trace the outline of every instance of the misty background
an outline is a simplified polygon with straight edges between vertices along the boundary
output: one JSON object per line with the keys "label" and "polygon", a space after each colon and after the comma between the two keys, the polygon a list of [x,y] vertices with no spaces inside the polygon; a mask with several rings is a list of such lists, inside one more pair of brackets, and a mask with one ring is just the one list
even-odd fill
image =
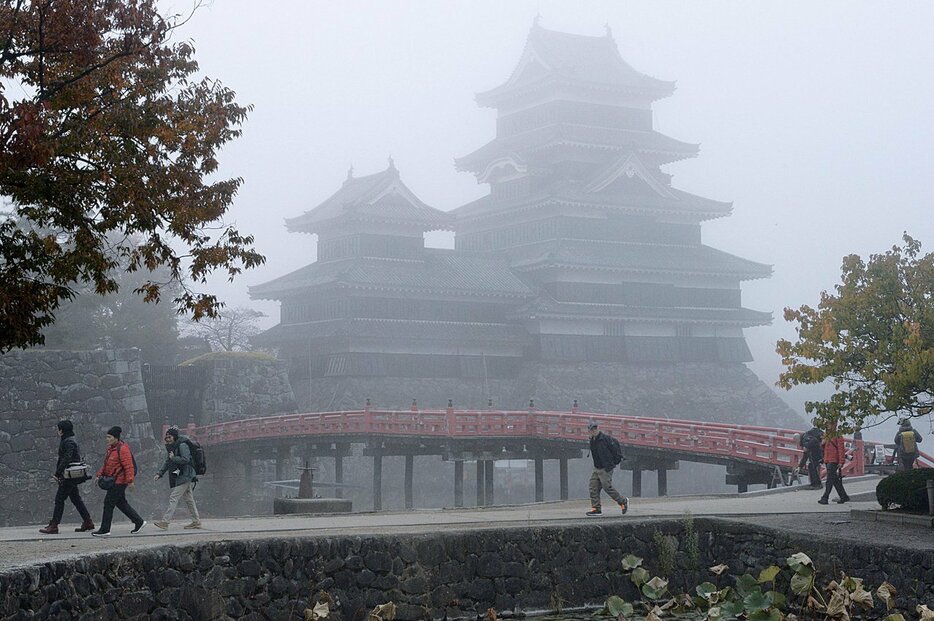
{"label": "misty background", "polygon": [[[250,300],[246,290],[314,261],[314,237],[285,232],[284,221],[316,206],[340,187],[351,165],[358,177],[383,170],[391,154],[404,182],[427,204],[447,211],[488,193],[471,174],[456,172],[452,158],[469,153],[495,136],[495,110],[476,107],[473,95],[504,82],[518,59],[536,14],[545,29],[600,36],[609,25],[623,58],[640,72],[678,83],[673,97],[654,103],[655,129],[676,139],[701,144],[700,157],[664,166],[678,189],[734,204],[732,216],[703,224],[703,243],[774,267],[773,278],[743,283],[743,306],[773,313],[773,325],[744,331],[755,360],[748,366],[773,387],[782,368],[774,347],[778,338],[794,338],[794,329],[781,318],[784,306],[817,305],[820,292],[837,284],[843,255],[885,252],[907,231],[930,253],[934,230],[931,214],[934,164],[934,87],[932,83],[934,3],[919,1],[894,4],[848,0],[825,2],[661,1],[407,0],[403,2],[290,0],[262,3],[245,0],[217,0],[200,8],[176,36],[193,41],[203,73],[236,90],[240,104],[254,104],[242,137],[222,152],[220,175],[246,179],[227,219],[254,236],[268,263],[228,284],[220,275],[208,286],[231,306],[249,306],[266,313],[264,328],[278,323],[278,303]],[[809,387],[776,392],[804,417],[804,400],[822,398],[828,389]],[[891,441],[895,425],[867,431],[867,439]],[[432,235],[430,245],[452,247],[450,235]],[[168,11],[188,13],[190,3],[165,2]],[[931,432],[929,421],[917,421],[919,431]]]}

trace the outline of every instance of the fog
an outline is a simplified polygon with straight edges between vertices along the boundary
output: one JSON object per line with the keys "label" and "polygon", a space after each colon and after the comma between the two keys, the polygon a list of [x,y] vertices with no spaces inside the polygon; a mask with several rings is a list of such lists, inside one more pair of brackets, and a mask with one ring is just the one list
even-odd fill
{"label": "fog", "polygon": [[[782,368],[773,344],[795,332],[782,318],[783,307],[817,303],[820,292],[838,283],[842,256],[886,251],[907,231],[930,252],[934,229],[931,216],[934,131],[933,37],[934,3],[919,1],[894,4],[852,0],[759,2],[485,0],[364,2],[218,0],[198,11],[179,35],[194,42],[202,70],[238,92],[238,101],[255,105],[242,137],[222,152],[222,174],[246,179],[228,219],[253,234],[268,263],[226,285],[219,276],[210,286],[232,306],[248,305],[268,313],[268,326],[278,322],[278,303],[249,301],[246,286],[262,283],[314,260],[314,237],[286,233],[283,221],[317,205],[339,187],[351,165],[358,176],[380,171],[392,155],[404,181],[424,202],[447,211],[488,193],[469,173],[457,173],[452,160],[483,145],[495,135],[495,111],[476,107],[474,94],[504,83],[518,59],[536,14],[544,28],[588,35],[601,35],[608,24],[624,58],[639,71],[678,84],[674,96],[655,104],[655,126],[662,134],[701,145],[700,157],[665,166],[676,188],[734,204],[733,216],[703,224],[705,244],[774,267],[773,278],[743,283],[743,306],[773,313],[773,325],[744,331],[755,359],[749,366],[771,386]],[[821,389],[799,389],[779,394],[803,415],[803,400],[821,396]],[[183,12],[189,7],[177,2],[167,8]]]}

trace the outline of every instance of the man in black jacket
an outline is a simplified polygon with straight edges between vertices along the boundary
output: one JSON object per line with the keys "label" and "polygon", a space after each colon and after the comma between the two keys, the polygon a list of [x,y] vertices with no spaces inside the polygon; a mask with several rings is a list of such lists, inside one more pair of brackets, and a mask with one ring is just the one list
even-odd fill
{"label": "man in black jacket", "polygon": [[629,498],[622,496],[612,485],[612,472],[618,462],[614,454],[613,441],[610,436],[599,431],[597,423],[592,420],[588,425],[590,452],[593,460],[594,470],[589,482],[589,490],[592,508],[585,515],[590,516],[598,516],[602,514],[600,495],[601,490],[605,491],[618,504],[623,515],[628,511]]}
{"label": "man in black jacket", "polygon": [[82,525],[75,529],[76,533],[93,530],[95,526],[87,509],[80,495],[79,484],[88,479],[68,479],[64,477],[65,470],[70,464],[81,461],[79,448],[74,436],[73,425],[70,420],[62,420],[57,423],[57,432],[60,438],[57,464],[53,479],[59,484],[54,503],[53,516],[48,526],[38,530],[44,534],[59,534],[58,526],[63,515],[65,499],[69,497],[83,520]]}
{"label": "man in black jacket", "polygon": [[803,454],[798,466],[798,471],[806,465],[808,471],[810,488],[814,489],[818,489],[822,488],[820,474],[820,466],[823,451],[822,447],[823,431],[816,427],[811,427],[813,428],[803,434],[800,439],[799,444],[803,450]]}

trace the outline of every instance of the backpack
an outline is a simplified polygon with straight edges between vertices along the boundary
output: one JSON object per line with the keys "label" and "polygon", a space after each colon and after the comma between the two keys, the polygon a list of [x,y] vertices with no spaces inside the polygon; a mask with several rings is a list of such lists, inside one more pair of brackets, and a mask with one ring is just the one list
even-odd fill
{"label": "backpack", "polygon": [[915,435],[915,430],[908,430],[900,433],[902,448],[902,452],[908,454],[914,454],[917,450]]}
{"label": "backpack", "polygon": [[196,475],[204,475],[206,472],[206,465],[205,454],[202,446],[196,441],[186,436],[180,436],[179,441],[187,444],[191,454],[194,470]]}
{"label": "backpack", "polygon": [[610,443],[608,443],[613,462],[613,466],[617,466],[622,461],[623,457],[620,443],[616,438],[611,436],[607,436]]}

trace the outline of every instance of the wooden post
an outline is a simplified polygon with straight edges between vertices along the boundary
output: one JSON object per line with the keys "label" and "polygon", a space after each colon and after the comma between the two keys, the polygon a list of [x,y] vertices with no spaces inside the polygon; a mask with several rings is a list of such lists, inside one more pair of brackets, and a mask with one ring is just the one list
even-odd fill
{"label": "wooden post", "polygon": [[663,468],[659,468],[657,471],[658,483],[658,497],[668,496],[667,485],[667,469]]}
{"label": "wooden post", "polygon": [[405,462],[404,471],[404,509],[412,509],[414,505],[413,500],[413,483],[414,461],[414,455],[406,455],[404,458]]}
{"label": "wooden post", "polygon": [[485,460],[485,503],[488,507],[494,504],[494,470],[495,460]]}
{"label": "wooden post", "polygon": [[633,468],[632,473],[632,497],[642,497],[642,468]]}
{"label": "wooden post", "polygon": [[381,501],[382,497],[381,490],[382,460],[382,455],[378,453],[373,456],[373,507],[374,511],[382,511]]}
{"label": "wooden post", "polygon": [[335,458],[334,469],[335,483],[338,484],[335,488],[335,498],[343,498],[343,488],[339,486],[343,483],[343,456],[340,445],[335,445]]}
{"label": "wooden post", "polygon": [[477,496],[476,506],[480,507],[485,505],[485,462],[481,459],[478,458],[476,462],[476,498]]}
{"label": "wooden post", "polygon": [[463,460],[454,460],[454,506],[459,508],[464,506],[463,492],[464,474],[464,464]]}
{"label": "wooden post", "polygon": [[535,502],[544,502],[544,492],[543,469],[543,458],[539,457],[534,460],[535,476]]}
{"label": "wooden post", "polygon": [[559,458],[559,474],[560,496],[560,500],[568,500],[569,496],[568,475],[568,458]]}

